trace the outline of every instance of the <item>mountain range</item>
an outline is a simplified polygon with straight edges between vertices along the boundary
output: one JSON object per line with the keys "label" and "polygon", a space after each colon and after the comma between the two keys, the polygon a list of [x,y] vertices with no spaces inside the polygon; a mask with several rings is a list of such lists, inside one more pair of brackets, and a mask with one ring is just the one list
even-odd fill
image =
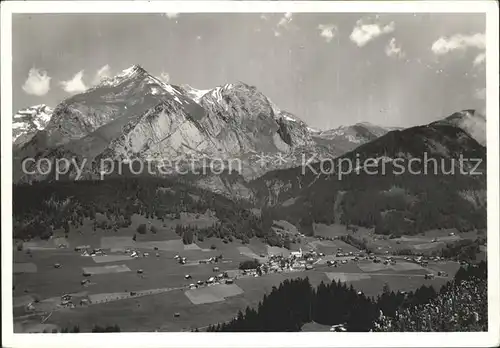
{"label": "mountain range", "polygon": [[[314,130],[296,116],[281,109],[255,87],[241,82],[231,83],[208,90],[198,90],[188,85],[177,86],[165,83],[135,64],[113,78],[108,78],[89,90],[65,99],[54,108],[40,105],[19,111],[13,118],[14,178],[16,183],[51,180],[54,174],[25,174],[20,170],[23,158],[75,158],[84,164],[81,179],[99,179],[102,168],[95,165],[102,160],[129,162],[135,159],[150,160],[155,166],[162,160],[175,160],[192,171],[184,175],[156,171],[155,176],[166,176],[189,186],[194,186],[234,199],[243,199],[272,212],[273,216],[284,219],[301,226],[305,231],[313,229],[313,222],[335,223],[372,227],[379,233],[412,234],[435,228],[457,228],[463,230],[486,227],[486,121],[485,116],[473,110],[463,110],[430,124],[408,128],[382,127],[365,122],[324,131]],[[442,172],[431,174],[395,173],[397,159],[407,162],[428,155],[444,167],[458,169],[457,160],[461,157],[477,159],[479,164],[473,168],[482,175],[464,175],[457,170],[451,174]],[[223,171],[219,173],[193,171],[192,162],[198,169],[208,166],[203,160],[216,158],[226,164],[236,159],[242,164],[241,172]],[[369,175],[358,166],[340,178],[335,170],[342,161],[361,163],[368,159],[374,160],[374,168],[388,170],[382,175]],[[78,172],[73,167],[65,178],[74,179]],[[306,158],[314,159],[304,167]],[[473,167],[471,163],[465,165],[469,170]],[[424,169],[420,162],[415,168]]]}
{"label": "mountain range", "polygon": [[[335,157],[391,130],[368,124],[359,124],[323,132],[314,131],[295,116],[279,108],[255,87],[239,82],[217,87],[211,90],[197,90],[187,85],[179,86],[167,84],[156,78],[136,64],[116,76],[103,80],[100,84],[82,93],[69,97],[52,109],[45,106],[34,107],[19,111],[14,117],[14,158],[18,161],[27,157],[61,155],[99,160],[104,157],[119,160],[138,158],[186,159],[215,158],[226,161],[236,158],[242,161],[242,174],[245,179],[255,178],[267,171],[297,165],[301,154],[320,154]],[[264,157],[269,158],[278,153],[294,159],[275,163],[269,161],[264,165],[255,163]],[[86,177],[95,177],[99,175],[89,165],[85,169]],[[38,180],[44,177],[18,175],[22,181]]]}
{"label": "mountain range", "polygon": [[[425,126],[407,129],[383,127],[365,122],[324,131],[314,130],[296,116],[279,108],[255,87],[241,82],[231,83],[208,90],[198,90],[188,85],[179,86],[167,84],[150,74],[139,65],[134,65],[116,76],[102,80],[98,85],[64,100],[53,109],[45,105],[34,106],[16,113],[13,119],[14,173],[16,183],[50,179],[52,175],[27,175],[21,172],[21,160],[27,157],[68,158],[87,159],[81,178],[94,179],[100,177],[100,169],[94,163],[104,159],[119,161],[151,159],[154,164],[161,160],[175,160],[185,167],[189,161],[199,167],[208,165],[202,159],[217,159],[225,163],[237,159],[241,165],[241,172],[218,175],[185,175],[181,179],[219,193],[254,198],[261,196],[254,192],[254,183],[274,177],[279,178],[298,171],[305,158],[330,159],[345,155],[355,150],[369,152],[380,139],[392,139],[390,147],[397,147],[403,142],[412,143],[419,129],[440,129],[446,126],[460,128],[464,136],[472,137],[481,147],[485,146],[485,117],[473,110],[464,110]],[[437,132],[426,134],[426,144],[442,149],[448,147],[431,137]],[[269,192],[264,195],[269,203],[283,201]],[[307,176],[293,174],[295,182],[307,182]],[[76,170],[71,170],[68,178],[75,178]],[[393,151],[391,157],[401,156]]]}

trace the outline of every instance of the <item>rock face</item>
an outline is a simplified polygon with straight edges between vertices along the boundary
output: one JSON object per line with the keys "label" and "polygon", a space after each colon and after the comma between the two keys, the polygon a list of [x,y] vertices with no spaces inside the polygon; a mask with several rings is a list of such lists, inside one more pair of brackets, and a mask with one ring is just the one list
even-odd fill
{"label": "rock face", "polygon": [[[249,178],[260,175],[268,170],[295,165],[293,161],[256,166],[256,162],[264,156],[272,156],[276,154],[290,154],[305,148],[313,152],[316,146],[306,125],[288,113],[280,110],[254,87],[240,82],[217,87],[209,91],[200,91],[187,86],[180,87],[164,83],[147,73],[142,67],[135,65],[113,78],[106,79],[97,86],[63,101],[54,109],[50,121],[32,137],[17,148],[13,156],[19,169],[22,158],[49,156],[63,153],[86,160],[85,171],[88,177],[96,176],[101,171],[90,162],[108,159],[117,161],[140,159],[154,161],[154,167],[158,167],[159,162],[178,160],[196,162],[196,168],[208,165],[200,159],[224,161],[239,161],[238,168],[243,176]],[[45,178],[20,173],[23,181],[37,180]]]}
{"label": "rock face", "polygon": [[180,89],[164,83],[150,75],[141,66],[135,65],[113,78],[102,81],[99,85],[65,100],[54,109],[53,117],[45,129],[49,141],[46,147],[53,147],[66,144],[72,141],[80,139],[96,131],[102,127],[107,126],[104,133],[110,138],[114,137],[115,128],[134,121],[143,114],[163,101],[174,101],[196,116],[203,111],[198,105],[184,95]]}
{"label": "rock face", "polygon": [[14,147],[20,147],[27,142],[39,131],[45,129],[51,118],[52,117],[53,109],[44,104],[37,105],[24,109],[20,110],[13,116],[12,127],[13,136],[12,139]]}

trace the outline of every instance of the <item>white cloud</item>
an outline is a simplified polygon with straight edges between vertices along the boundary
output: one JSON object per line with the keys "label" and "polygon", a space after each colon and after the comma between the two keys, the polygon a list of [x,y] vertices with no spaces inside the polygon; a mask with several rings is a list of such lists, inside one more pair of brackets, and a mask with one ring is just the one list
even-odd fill
{"label": "white cloud", "polygon": [[41,96],[45,95],[49,92],[50,88],[50,83],[51,77],[48,76],[47,72],[35,68],[31,68],[29,71],[28,76],[25,82],[22,87],[25,93],[32,95]]}
{"label": "white cloud", "polygon": [[72,79],[65,81],[61,81],[60,83],[64,91],[71,94],[84,92],[87,88],[87,87],[83,81],[83,75],[84,71],[82,70],[77,73],[76,73]]}
{"label": "white cloud", "polygon": [[403,58],[405,57],[405,54],[401,47],[396,44],[396,40],[393,36],[385,48],[385,51],[386,55],[390,57]]}
{"label": "white cloud", "polygon": [[160,75],[160,79],[165,83],[169,83],[170,79],[170,75],[166,72],[162,72]]}
{"label": "white cloud", "polygon": [[441,37],[432,44],[431,50],[437,55],[443,55],[453,51],[464,51],[468,48],[476,48],[481,50],[485,50],[485,35],[481,33],[477,33],[472,35],[467,35],[457,34],[450,37]]}
{"label": "white cloud", "polygon": [[336,25],[332,24],[319,24],[317,29],[321,30],[320,35],[321,36],[325,38],[326,42],[330,42],[334,38],[337,33],[338,29]]}
{"label": "white cloud", "polygon": [[287,30],[291,28],[291,24],[293,19],[293,15],[291,12],[287,12],[281,17],[276,26],[276,28],[274,31],[275,36],[281,36],[281,32],[278,31],[281,29]]}
{"label": "white cloud", "polygon": [[285,13],[278,23],[278,26],[287,26],[293,19],[293,14],[290,12],[286,12],[288,13]]}
{"label": "white cloud", "polygon": [[487,53],[483,52],[479,54],[478,54],[474,60],[473,65],[475,66],[479,66],[485,63],[486,58],[486,54]]}
{"label": "white cloud", "polygon": [[104,78],[108,78],[111,77],[110,66],[107,64],[97,70],[93,82],[94,85],[100,83]]}
{"label": "white cloud", "polygon": [[384,26],[380,24],[376,23],[368,24],[364,23],[363,19],[361,19],[356,22],[356,26],[354,27],[352,32],[350,36],[351,41],[355,42],[360,48],[365,45],[370,41],[380,36],[394,31],[395,27],[394,21]]}

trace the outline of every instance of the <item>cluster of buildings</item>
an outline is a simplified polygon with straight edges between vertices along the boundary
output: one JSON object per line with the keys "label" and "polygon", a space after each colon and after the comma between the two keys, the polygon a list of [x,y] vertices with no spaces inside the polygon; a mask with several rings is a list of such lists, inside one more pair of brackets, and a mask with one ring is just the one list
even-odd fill
{"label": "cluster of buildings", "polygon": [[[74,304],[72,296],[68,294],[65,294],[61,296],[61,299],[60,306],[67,308],[75,308],[75,304]],[[80,299],[80,306],[89,305],[90,303],[89,299],[85,298],[81,298],[83,299]]]}
{"label": "cluster of buildings", "polygon": [[90,257],[96,256],[105,255],[104,251],[100,248],[98,248],[92,249],[90,245],[82,245],[74,248],[75,251],[77,252],[81,252],[81,256]]}
{"label": "cluster of buildings", "polygon": [[255,269],[244,270],[243,276],[259,276],[264,274],[308,270],[313,269],[313,265],[318,261],[320,257],[325,255],[322,253],[318,253],[312,249],[308,252],[304,252],[301,248],[299,251],[292,251],[288,256],[280,255],[272,255],[263,263]]}
{"label": "cluster of buildings", "polygon": [[364,259],[372,260],[374,264],[375,263],[382,263],[385,265],[392,265],[396,264],[396,261],[393,256],[388,256],[384,258],[382,258],[372,254],[370,254]]}
{"label": "cluster of buildings", "polygon": [[[306,251],[299,249],[299,251],[294,251],[290,252],[289,256],[277,255],[271,255],[266,262],[260,265],[258,269],[254,270],[246,270],[249,271],[254,271],[257,276],[263,274],[309,270],[313,269],[315,264],[326,255],[313,249]],[[355,262],[359,261],[360,257],[364,257],[364,253],[360,252],[344,252],[342,248],[338,248],[336,252],[333,256],[340,259],[327,260],[326,265],[336,267],[340,264],[346,264],[350,260]]]}
{"label": "cluster of buildings", "polygon": [[[196,289],[201,286],[208,286],[216,284],[221,284],[223,283],[228,284],[232,284],[234,283],[234,279],[230,277],[229,276],[228,272],[223,272],[210,277],[206,280],[205,281],[199,280],[195,283],[193,283],[189,284],[188,288],[192,290],[192,289]],[[219,267],[214,267],[213,270],[214,272],[218,272],[220,271]],[[185,274],[185,279],[192,279],[191,275],[187,274],[186,276]]]}

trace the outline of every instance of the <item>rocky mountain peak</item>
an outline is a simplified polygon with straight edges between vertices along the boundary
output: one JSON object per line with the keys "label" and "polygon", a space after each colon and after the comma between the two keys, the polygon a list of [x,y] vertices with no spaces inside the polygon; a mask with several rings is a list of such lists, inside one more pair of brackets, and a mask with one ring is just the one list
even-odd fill
{"label": "rocky mountain peak", "polygon": [[54,110],[45,104],[40,104],[19,110],[13,117],[12,130],[13,128],[12,142],[17,146],[21,146],[32,138],[36,132],[45,129],[51,118]]}

